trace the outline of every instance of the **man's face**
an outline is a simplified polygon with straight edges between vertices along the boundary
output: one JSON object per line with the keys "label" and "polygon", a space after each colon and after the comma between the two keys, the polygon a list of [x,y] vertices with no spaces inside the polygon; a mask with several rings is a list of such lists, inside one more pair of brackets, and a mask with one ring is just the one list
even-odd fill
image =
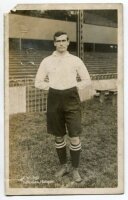
{"label": "man's face", "polygon": [[54,46],[55,46],[57,51],[61,53],[65,52],[65,50],[66,52],[69,45],[69,41],[67,39],[67,35],[63,34],[65,35],[62,35],[58,37],[57,36],[54,42]]}

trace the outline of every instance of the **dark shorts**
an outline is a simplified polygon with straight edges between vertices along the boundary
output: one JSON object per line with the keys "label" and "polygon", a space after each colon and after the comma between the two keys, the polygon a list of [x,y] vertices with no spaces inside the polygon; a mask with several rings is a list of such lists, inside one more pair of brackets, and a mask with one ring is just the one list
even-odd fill
{"label": "dark shorts", "polygon": [[76,87],[74,87],[69,89],[63,90],[58,90],[50,88],[48,93],[47,108],[47,129],[48,133],[50,133],[56,136],[64,136],[68,131],[68,133],[70,137],[74,137],[79,136],[79,135],[81,132],[81,105],[79,95]]}

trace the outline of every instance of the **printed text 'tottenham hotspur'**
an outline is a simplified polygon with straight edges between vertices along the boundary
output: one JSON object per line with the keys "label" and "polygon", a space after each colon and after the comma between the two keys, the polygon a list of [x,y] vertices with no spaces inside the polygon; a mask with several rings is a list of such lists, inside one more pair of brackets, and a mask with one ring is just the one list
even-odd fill
{"label": "printed text 'tottenham hotspur'", "polygon": [[51,184],[55,182],[52,180],[40,180],[38,176],[22,176],[24,177],[20,178],[20,182],[22,182],[24,184]]}

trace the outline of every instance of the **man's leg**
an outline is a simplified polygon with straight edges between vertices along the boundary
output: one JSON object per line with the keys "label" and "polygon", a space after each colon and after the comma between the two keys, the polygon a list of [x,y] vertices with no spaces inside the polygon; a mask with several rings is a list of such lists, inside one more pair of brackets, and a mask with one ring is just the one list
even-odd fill
{"label": "man's leg", "polygon": [[70,152],[72,164],[73,170],[73,178],[75,182],[81,182],[82,179],[81,178],[78,171],[79,163],[80,156],[81,146],[80,138],[78,137],[70,137],[70,147],[69,145],[70,149]]}
{"label": "man's leg", "polygon": [[66,141],[65,143],[64,137],[55,137],[55,145],[58,157],[61,165],[61,169],[54,175],[57,177],[61,177],[67,173],[68,173],[67,162],[66,146]]}

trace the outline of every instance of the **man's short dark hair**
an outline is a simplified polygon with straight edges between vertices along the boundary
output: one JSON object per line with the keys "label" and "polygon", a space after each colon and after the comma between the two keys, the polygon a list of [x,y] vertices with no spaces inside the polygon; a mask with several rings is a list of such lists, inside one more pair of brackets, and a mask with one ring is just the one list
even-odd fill
{"label": "man's short dark hair", "polygon": [[54,36],[54,42],[56,39],[56,37],[58,37],[62,35],[67,35],[67,40],[69,40],[67,33],[62,31],[59,31],[55,33]]}

